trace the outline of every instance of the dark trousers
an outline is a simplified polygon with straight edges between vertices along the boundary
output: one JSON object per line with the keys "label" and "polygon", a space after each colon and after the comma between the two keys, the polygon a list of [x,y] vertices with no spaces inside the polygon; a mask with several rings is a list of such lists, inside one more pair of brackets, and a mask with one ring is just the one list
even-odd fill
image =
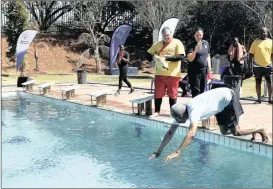
{"label": "dark trousers", "polygon": [[127,66],[123,66],[125,67],[119,67],[120,74],[119,77],[119,89],[123,88],[122,87],[122,83],[123,85],[122,81],[124,81],[130,89],[131,87],[132,89],[132,86],[130,82],[128,81],[127,76],[127,70],[128,72]]}
{"label": "dark trousers", "polygon": [[201,70],[188,69],[188,76],[191,89],[192,95],[193,98],[198,95],[204,92],[205,90],[207,80],[206,82],[207,71],[206,68]]}
{"label": "dark trousers", "polygon": [[[244,76],[244,64],[240,64],[240,62],[236,62],[234,61],[232,62],[233,66],[231,66],[232,74],[233,75],[243,76],[242,77]],[[242,87],[243,80],[241,81],[241,85]]]}
{"label": "dark trousers", "polygon": [[187,75],[179,82],[179,86],[182,90],[182,94],[185,95],[186,95],[189,89],[188,88],[189,80]]}
{"label": "dark trousers", "polygon": [[179,85],[182,90],[182,94],[186,95],[188,90],[187,85],[181,82],[181,84],[179,84]]}

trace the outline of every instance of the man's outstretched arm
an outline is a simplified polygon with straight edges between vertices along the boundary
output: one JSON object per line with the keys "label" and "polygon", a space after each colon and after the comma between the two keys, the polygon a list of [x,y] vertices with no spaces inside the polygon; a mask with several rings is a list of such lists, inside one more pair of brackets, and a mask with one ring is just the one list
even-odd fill
{"label": "man's outstretched arm", "polygon": [[189,145],[191,141],[194,136],[195,136],[198,124],[198,122],[195,122],[191,123],[189,130],[187,134],[179,148],[178,151],[175,152],[171,154],[166,157],[165,162],[169,161],[174,158],[179,156],[183,149],[188,146],[188,143]]}
{"label": "man's outstretched arm", "polygon": [[157,152],[153,153],[151,157],[148,159],[150,160],[154,158],[156,158],[160,155],[164,148],[165,148],[172,138],[179,125],[180,124],[172,124],[170,129],[169,130],[165,135],[163,140],[160,145],[159,150],[158,148]]}

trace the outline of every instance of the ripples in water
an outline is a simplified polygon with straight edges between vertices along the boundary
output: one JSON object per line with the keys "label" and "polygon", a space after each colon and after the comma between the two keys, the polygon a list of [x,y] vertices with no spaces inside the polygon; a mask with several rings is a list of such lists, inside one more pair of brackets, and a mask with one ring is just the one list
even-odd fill
{"label": "ripples in water", "polygon": [[16,137],[12,137],[9,141],[8,139],[7,143],[14,144],[29,143],[32,141],[26,137],[22,136],[14,136]]}

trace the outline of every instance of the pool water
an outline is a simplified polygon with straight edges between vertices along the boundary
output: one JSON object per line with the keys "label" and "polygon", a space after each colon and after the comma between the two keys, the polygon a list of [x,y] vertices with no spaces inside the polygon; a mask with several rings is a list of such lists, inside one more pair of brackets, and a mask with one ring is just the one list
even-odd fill
{"label": "pool water", "polygon": [[177,133],[158,159],[150,161],[148,159],[153,152],[158,148],[166,130],[142,125],[125,120],[121,121],[114,116],[99,113],[94,109],[87,110],[83,105],[71,105],[67,102],[62,102],[43,97],[20,93],[15,97],[3,97],[2,102],[2,187],[53,188],[61,187],[66,188],[116,187],[125,188],[133,187],[140,188],[154,187],[159,188],[198,188],[203,187],[208,188],[213,187],[246,188],[244,187],[272,188],[272,159],[254,154],[206,142],[196,139],[183,151],[180,157],[164,164],[164,157],[178,148],[184,137],[179,133]]}

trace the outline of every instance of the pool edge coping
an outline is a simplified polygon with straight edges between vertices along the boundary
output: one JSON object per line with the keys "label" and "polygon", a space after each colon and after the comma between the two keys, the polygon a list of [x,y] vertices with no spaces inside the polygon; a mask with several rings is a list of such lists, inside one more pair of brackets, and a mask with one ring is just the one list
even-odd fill
{"label": "pool edge coping", "polygon": [[[196,138],[204,141],[214,143],[220,145],[238,149],[241,151],[251,152],[263,156],[268,157],[272,159],[272,147],[273,145],[260,142],[253,142],[248,139],[240,138],[231,135],[227,136],[222,135],[216,131],[212,131],[203,129],[199,127],[196,134]],[[138,115],[131,113],[126,112],[121,109],[116,108],[110,108],[100,107],[84,104],[77,101],[69,101],[56,98],[49,96],[41,95],[33,93],[16,90],[14,91],[2,92],[1,96],[6,93],[23,93],[37,96],[41,97],[45,97],[49,99],[57,100],[61,102],[67,102],[71,104],[80,105],[84,106],[87,108],[91,108],[96,111],[107,111],[111,113],[115,113],[120,115],[116,119],[121,119],[137,123],[144,124],[140,122],[136,120],[139,119],[146,123],[149,122],[148,127],[163,127],[160,129],[169,128],[172,123],[160,120],[149,119],[147,116]],[[189,129],[189,127],[179,123],[178,133],[185,135]],[[237,146],[237,140],[241,144]],[[128,116],[132,118],[126,119],[125,117]],[[271,152],[268,153],[268,148]]]}

